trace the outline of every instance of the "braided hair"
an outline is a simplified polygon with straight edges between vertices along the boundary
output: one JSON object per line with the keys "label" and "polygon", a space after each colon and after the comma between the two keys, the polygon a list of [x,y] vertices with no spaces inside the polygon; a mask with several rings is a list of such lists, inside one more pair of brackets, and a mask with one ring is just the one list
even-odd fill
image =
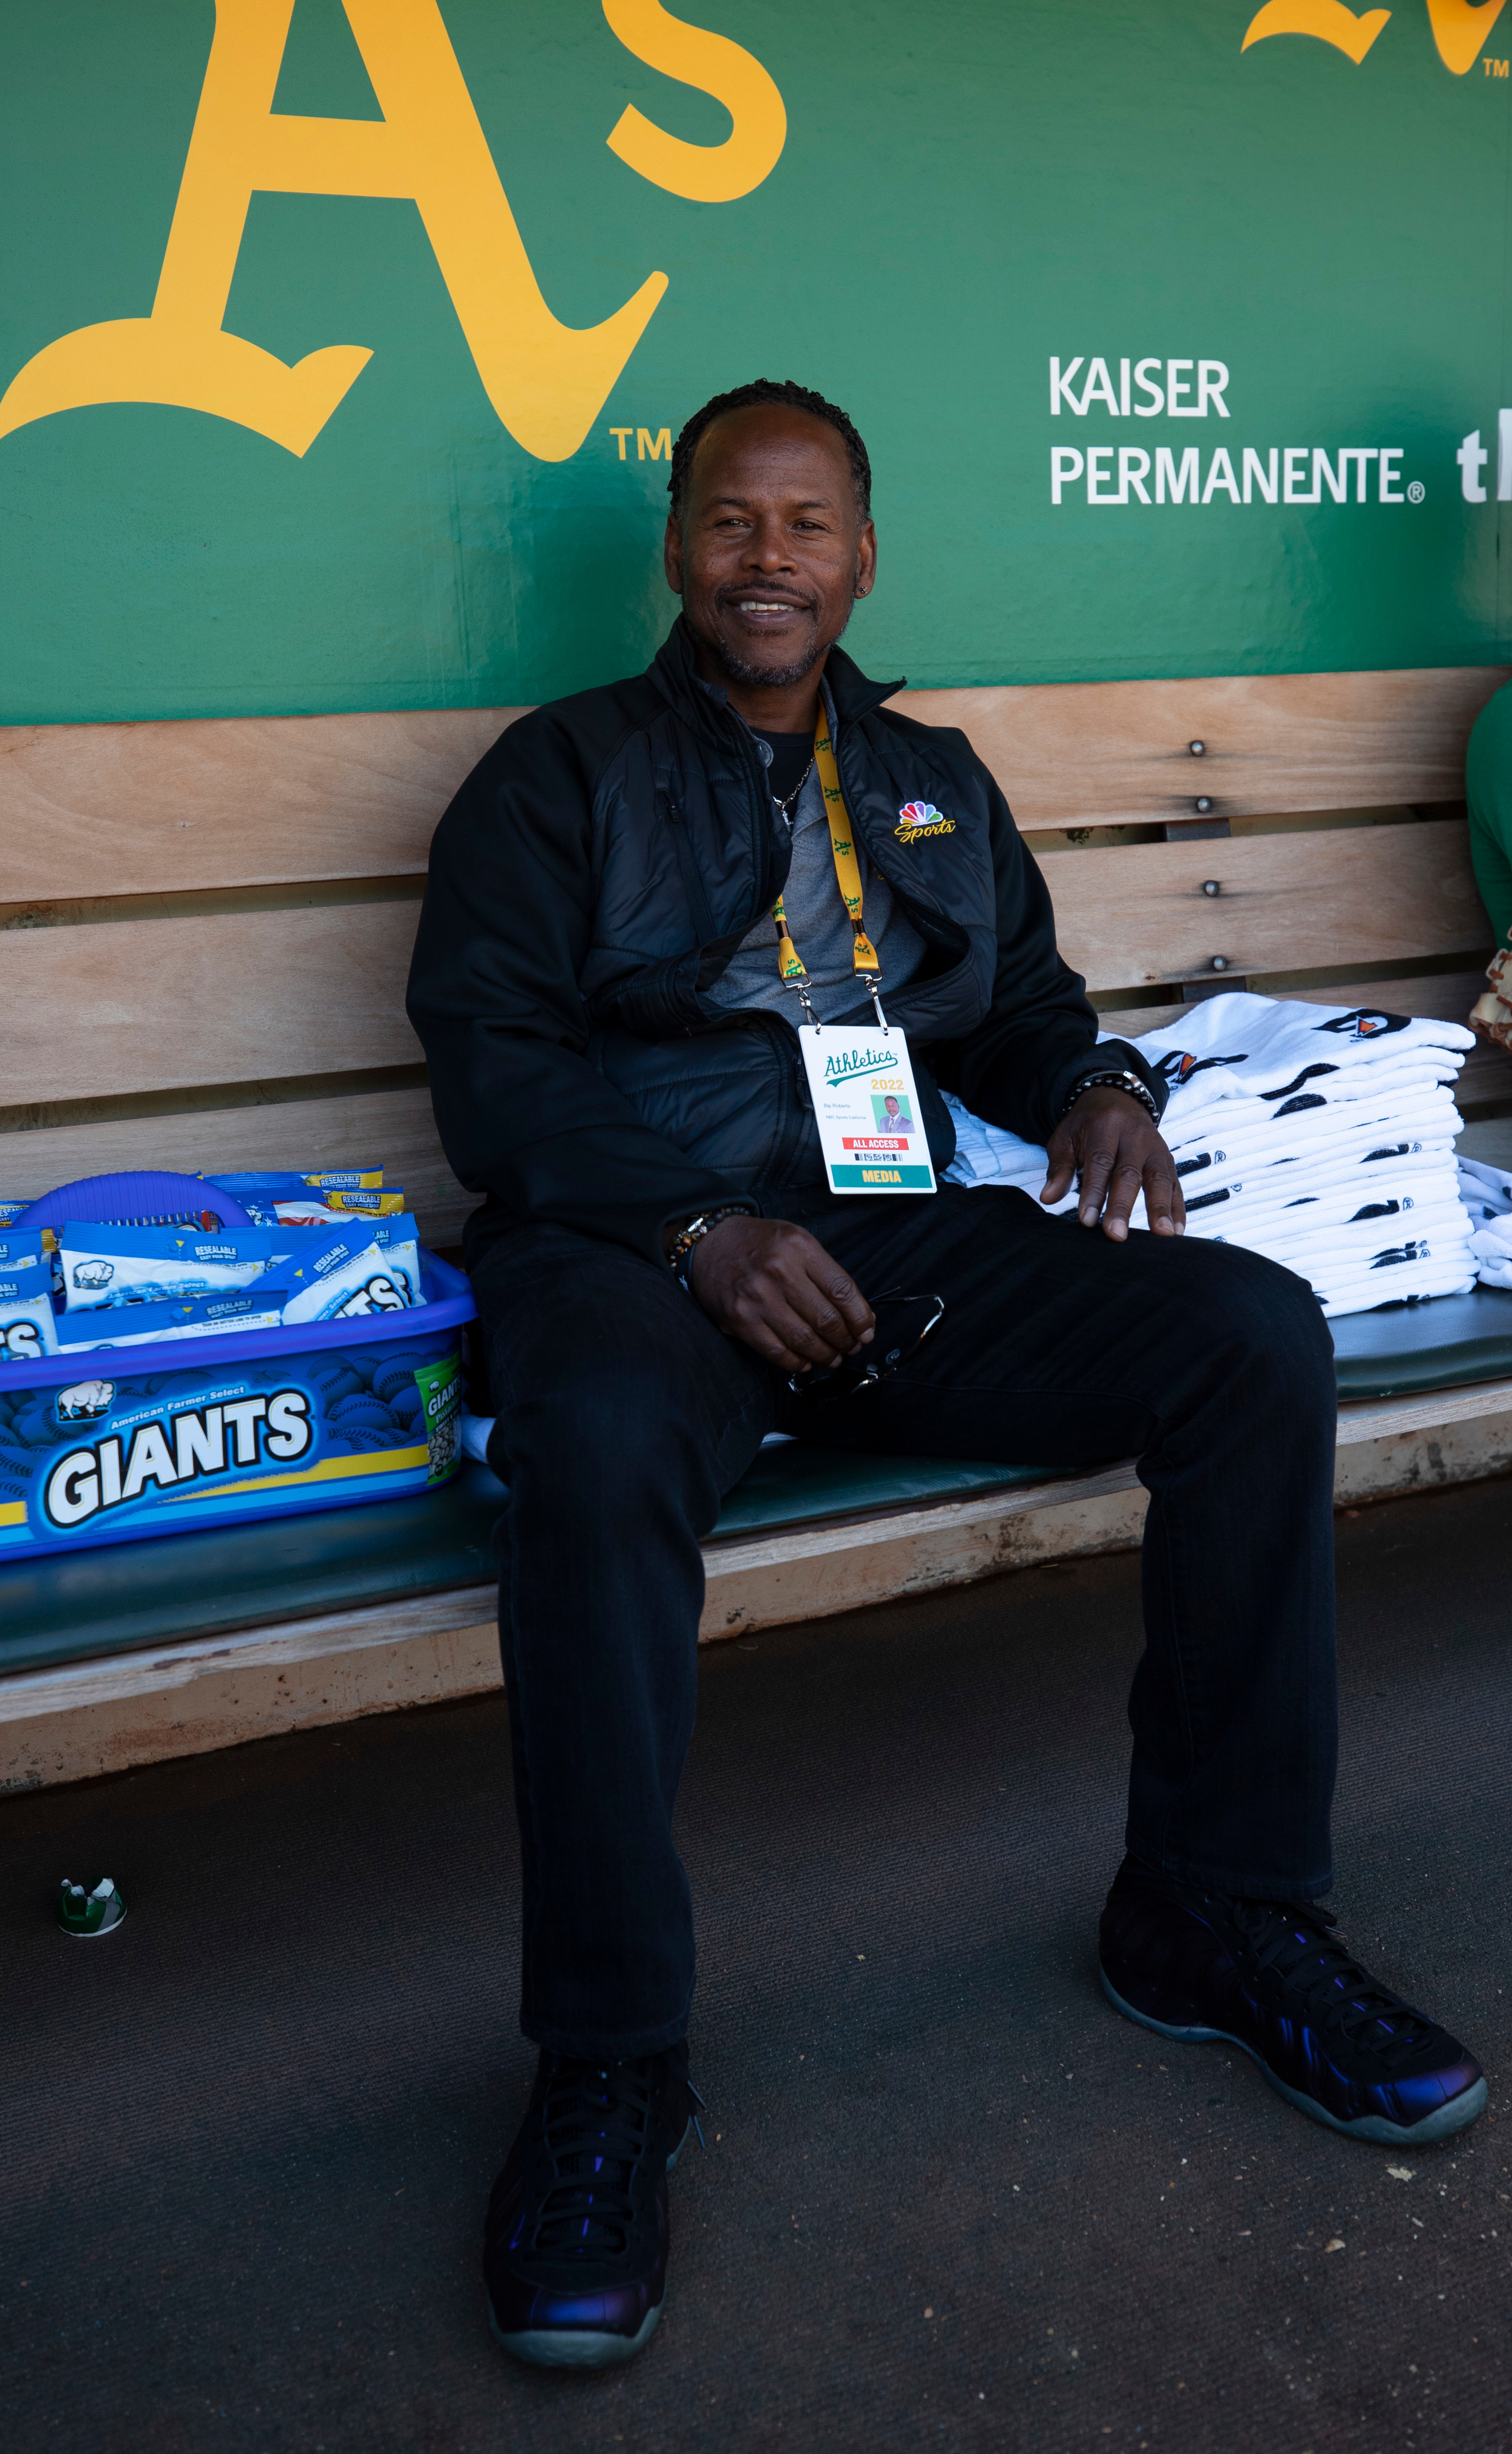
{"label": "braided hair", "polygon": [[845,444],[858,512],[863,520],[870,516],[871,467],[865,445],[847,413],[819,394],[792,381],[758,379],[712,397],[685,423],[674,446],[668,489],[675,517],[682,519],[695,451],[705,431],[720,416],[756,404],[776,403],[823,420],[836,430]]}

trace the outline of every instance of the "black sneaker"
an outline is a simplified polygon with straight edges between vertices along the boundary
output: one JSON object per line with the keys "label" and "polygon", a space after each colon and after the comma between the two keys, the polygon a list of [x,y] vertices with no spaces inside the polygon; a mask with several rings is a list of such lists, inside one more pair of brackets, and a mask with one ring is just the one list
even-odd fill
{"label": "black sneaker", "polygon": [[1171,2041],[1227,2041],[1253,2056],[1278,2092],[1309,2116],[1350,2137],[1414,2147],[1442,2139],[1470,2124],[1485,2107],[1488,2087],[1478,2063],[1450,2035],[1369,1975],[1343,1947],[1332,1918],[1318,1907],[1229,1899],[1172,1882],[1126,1859],[1110,1892],[1099,1928],[1103,1990],[1119,2012]]}
{"label": "black sneaker", "polygon": [[508,2350],[528,2363],[552,2367],[600,2368],[629,2360],[645,2345],[660,2318],[665,2295],[669,2239],[667,2178],[696,2121],[685,2046],[658,2056],[600,2066],[542,2052],[530,2107],[491,2196],[486,2227],[484,2267],[493,2330]]}

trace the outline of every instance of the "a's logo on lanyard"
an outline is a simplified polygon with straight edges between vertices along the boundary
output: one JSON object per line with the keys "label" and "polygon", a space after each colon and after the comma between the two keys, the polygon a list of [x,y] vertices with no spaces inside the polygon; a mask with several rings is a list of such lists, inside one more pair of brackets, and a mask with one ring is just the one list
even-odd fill
{"label": "a's logo on lanyard", "polygon": [[[864,928],[862,881],[853,831],[843,796],[827,721],[822,710],[815,735],[814,761],[823,794],[837,880],[854,931],[853,969],[871,993],[880,1025],[885,1029],[877,995],[880,962]],[[780,978],[796,987],[806,1016],[817,1026],[808,993],[809,976],[793,940],[786,915],[784,899],[780,895],[771,909],[777,932]]]}
{"label": "a's logo on lanyard", "polygon": [[805,1017],[798,1034],[831,1191],[837,1194],[934,1193],[937,1187],[904,1034],[887,1026],[879,996],[881,963],[864,927],[862,879],[855,836],[841,788],[827,720],[821,709],[813,756],[823,794],[837,886],[853,926],[853,972],[872,996],[877,1027],[863,1032],[821,1024],[809,996],[810,978],[793,939],[782,896],[771,907],[777,934],[779,976],[798,993]]}

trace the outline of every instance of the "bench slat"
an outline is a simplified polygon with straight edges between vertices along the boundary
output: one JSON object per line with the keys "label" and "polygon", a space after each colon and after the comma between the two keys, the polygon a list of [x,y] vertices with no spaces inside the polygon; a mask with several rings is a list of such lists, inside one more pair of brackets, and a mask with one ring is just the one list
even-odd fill
{"label": "bench slat", "polygon": [[[1436,669],[909,692],[892,704],[926,723],[960,726],[1001,784],[1021,828],[1191,817],[1195,795],[1208,795],[1220,815],[1462,800],[1464,747],[1475,715],[1509,675],[1505,667]],[[1194,738],[1205,742],[1200,760],[1189,753]]]}
{"label": "bench slat", "polygon": [[[157,1117],[113,1119],[0,1136],[0,1198],[31,1198],[76,1177],[146,1164],[189,1173],[260,1167],[308,1169],[382,1162],[406,1186],[429,1243],[454,1244],[476,1198],[454,1181],[439,1147],[427,1089],[416,1088],[180,1112]],[[1481,973],[1456,973],[1407,979],[1360,981],[1314,992],[1279,992],[1339,1006],[1361,1004],[1462,1019],[1481,988]],[[1512,1100],[1512,1055],[1480,1042],[1460,1078],[1461,1105]],[[1104,1012],[1099,1018],[1104,1030],[1131,1036],[1167,1026],[1191,1009],[1166,1005]]]}
{"label": "bench slat", "polygon": [[42,1102],[382,1068],[424,1061],[401,1005],[419,906],[408,900],[7,932],[0,938],[0,1035],[8,1080],[30,1101]]}
{"label": "bench slat", "polygon": [[[1055,902],[1058,940],[1066,958],[1096,991],[1212,976],[1215,955],[1238,975],[1397,961],[1489,949],[1492,934],[1475,884],[1463,820],[1427,824],[1045,854],[1039,862]],[[1221,893],[1211,898],[1201,891],[1209,878],[1219,881]]]}
{"label": "bench slat", "polygon": [[[431,832],[453,792],[502,729],[525,710],[504,709],[9,729],[0,764],[0,840],[6,848],[4,901],[36,901],[332,877],[412,874],[423,868]],[[893,704],[927,722],[961,727],[1002,785],[1022,827],[1190,816],[1194,795],[1207,793],[1225,815],[1460,799],[1464,744],[1476,713],[1508,674],[1499,667],[952,690],[902,693]],[[1191,758],[1190,739],[1205,740],[1205,758]]]}
{"label": "bench slat", "polygon": [[457,787],[503,729],[525,710],[505,708],[332,716],[17,728],[0,734],[0,839],[6,847],[0,902],[26,902],[314,879],[424,873],[432,831]]}
{"label": "bench slat", "polygon": [[[403,986],[417,915],[413,901],[369,903],[8,932],[0,935],[0,1032],[10,1081],[38,1103],[361,1071],[421,1061],[421,1050],[402,1012]],[[1367,934],[1378,960],[1452,953],[1488,933],[1469,872],[1462,823],[1354,833],[1046,855],[1066,955],[1103,991],[1174,976],[1209,977],[1212,953],[1221,950],[1240,976],[1340,963]],[[1435,992],[1380,982],[1377,1002],[1411,1004]],[[1156,1028],[1151,1009],[1136,1009],[1119,1028]],[[1361,993],[1300,991],[1334,1003],[1365,1000]],[[1217,874],[1225,890],[1216,900],[1201,895],[1202,877]]]}

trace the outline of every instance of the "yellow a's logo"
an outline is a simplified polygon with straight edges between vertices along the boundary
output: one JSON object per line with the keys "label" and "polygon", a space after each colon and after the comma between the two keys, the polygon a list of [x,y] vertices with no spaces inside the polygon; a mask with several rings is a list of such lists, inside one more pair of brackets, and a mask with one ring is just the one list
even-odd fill
{"label": "yellow a's logo", "polygon": [[1284,34],[1305,34],[1339,49],[1359,65],[1389,19],[1389,10],[1373,9],[1359,17],[1340,0],[1267,0],[1247,28],[1241,46],[1241,51],[1260,41]]}
{"label": "yellow a's logo", "polygon": [[1445,65],[1458,76],[1468,72],[1506,4],[1506,0],[1427,0],[1428,11],[1437,48]]}
{"label": "yellow a's logo", "polygon": [[[1285,34],[1307,35],[1330,45],[1360,65],[1389,20],[1391,10],[1380,7],[1358,14],[1340,0],[1267,0],[1245,30],[1241,51],[1260,41]],[[1454,75],[1466,75],[1505,6],[1507,0],[1426,0],[1431,29],[1440,56]]]}
{"label": "yellow a's logo", "polygon": [[[292,366],[222,328],[251,196],[258,190],[414,200],[490,400],[505,428],[534,457],[560,461],[577,450],[669,285],[655,272],[613,317],[585,331],[563,326],[545,304],[435,0],[342,0],[383,116],[380,121],[307,118],[272,111],[295,0],[216,0],[215,32],[151,315],[80,328],[48,346],[22,368],[0,401],[0,437],[30,421],[71,408],[129,401],[185,406],[244,424],[302,456],[373,354],[361,346],[321,348]],[[730,201],[761,183],[780,156],[787,128],[781,97],[763,67],[733,42],[671,17],[657,0],[602,0],[608,23],[625,47],[665,73],[710,91],[729,109],[735,129],[723,145],[702,148],[668,136],[631,107],[606,140],[637,173],[674,192],[704,201]]]}

